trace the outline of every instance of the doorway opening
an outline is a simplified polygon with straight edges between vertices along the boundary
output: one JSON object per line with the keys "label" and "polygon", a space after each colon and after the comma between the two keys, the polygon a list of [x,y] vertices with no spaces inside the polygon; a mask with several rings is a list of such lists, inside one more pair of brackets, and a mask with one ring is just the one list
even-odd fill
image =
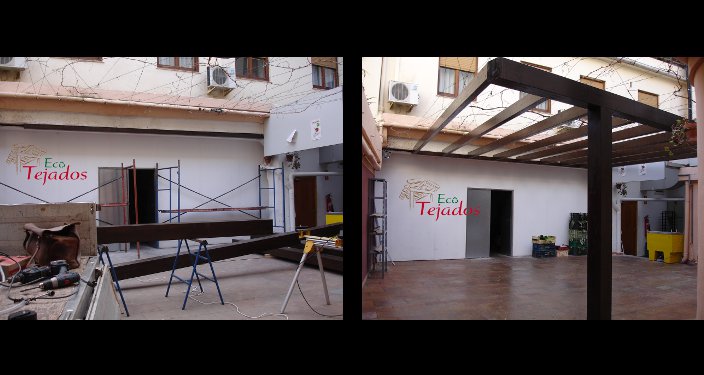
{"label": "doorway opening", "polygon": [[294,196],[295,218],[295,227],[313,227],[317,226],[317,191],[316,176],[299,176],[294,178]]}
{"label": "doorway opening", "polygon": [[624,254],[628,255],[637,256],[637,229],[638,201],[621,201],[621,244]]}
{"label": "doorway opening", "polygon": [[467,215],[466,242],[466,258],[484,258],[499,255],[512,256],[513,191],[494,189],[478,189],[468,188],[467,197],[467,207],[472,209],[475,213]]}
{"label": "doorway opening", "polygon": [[[129,224],[135,224],[137,218],[139,224],[158,223],[157,177],[155,169],[136,169],[136,180],[138,212],[135,212],[135,196],[134,192],[135,186],[133,173],[130,169],[128,175],[129,218]],[[140,243],[154,248],[159,248],[159,241]],[[136,247],[136,243],[131,243],[130,247]]]}

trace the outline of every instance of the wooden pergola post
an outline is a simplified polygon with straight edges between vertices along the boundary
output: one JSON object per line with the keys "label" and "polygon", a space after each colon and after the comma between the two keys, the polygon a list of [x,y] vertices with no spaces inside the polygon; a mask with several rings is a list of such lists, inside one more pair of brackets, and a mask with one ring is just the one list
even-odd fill
{"label": "wooden pergola post", "polygon": [[611,319],[612,291],[611,228],[612,224],[611,205],[611,154],[612,150],[611,135],[611,110],[600,106],[588,105],[588,237],[587,282],[587,319]]}

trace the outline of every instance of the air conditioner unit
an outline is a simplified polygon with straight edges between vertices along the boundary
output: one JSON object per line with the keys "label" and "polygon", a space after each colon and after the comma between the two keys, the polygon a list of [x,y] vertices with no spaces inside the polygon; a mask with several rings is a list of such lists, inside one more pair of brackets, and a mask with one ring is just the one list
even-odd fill
{"label": "air conditioner unit", "polygon": [[24,70],[26,67],[26,57],[0,57],[0,70]]}
{"label": "air conditioner unit", "polygon": [[235,73],[234,68],[230,67],[212,66],[207,66],[207,81],[208,89],[233,89],[236,87],[235,82]]}
{"label": "air conditioner unit", "polygon": [[395,103],[408,104],[413,105],[417,105],[419,101],[418,84],[412,83],[408,83],[393,81],[389,81],[389,101]]}

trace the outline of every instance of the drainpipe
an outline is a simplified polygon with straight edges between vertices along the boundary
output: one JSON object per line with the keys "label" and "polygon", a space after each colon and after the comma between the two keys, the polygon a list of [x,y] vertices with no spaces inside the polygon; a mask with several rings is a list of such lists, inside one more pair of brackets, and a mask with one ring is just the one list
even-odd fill
{"label": "drainpipe", "polygon": [[[691,87],[692,89],[691,83],[689,79],[686,79],[687,83],[688,101],[688,119],[691,120],[693,115],[692,110],[692,94]],[[685,70],[686,74],[685,77],[688,78],[689,76],[689,65],[685,65]]]}
{"label": "drainpipe", "polygon": [[[301,176],[341,176],[344,174],[341,172],[293,172],[288,174],[289,175],[288,184],[290,208],[290,222],[292,225],[293,230],[295,230],[295,212],[294,187],[294,177]],[[284,232],[286,231],[284,227]]]}
{"label": "drainpipe", "polygon": [[380,76],[380,82],[378,100],[378,104],[377,117],[383,112],[384,106],[384,97],[383,95],[385,91],[383,87],[386,87],[386,62],[387,62],[386,58],[382,57],[381,69]]}

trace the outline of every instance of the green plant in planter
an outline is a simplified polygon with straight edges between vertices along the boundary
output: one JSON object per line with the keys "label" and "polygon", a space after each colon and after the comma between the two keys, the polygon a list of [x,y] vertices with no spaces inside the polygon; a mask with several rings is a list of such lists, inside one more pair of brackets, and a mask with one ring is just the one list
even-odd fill
{"label": "green plant in planter", "polygon": [[615,186],[618,195],[622,196],[626,196],[627,195],[626,184],[624,183],[616,183]]}
{"label": "green plant in planter", "polygon": [[[672,149],[684,145],[689,145],[688,140],[693,138],[696,139],[696,123],[688,119],[680,118],[676,122],[672,127],[671,138],[669,142],[669,146],[665,146],[665,150],[669,153],[670,157],[674,155]],[[693,133],[691,132],[695,133],[693,137],[687,135]]]}

